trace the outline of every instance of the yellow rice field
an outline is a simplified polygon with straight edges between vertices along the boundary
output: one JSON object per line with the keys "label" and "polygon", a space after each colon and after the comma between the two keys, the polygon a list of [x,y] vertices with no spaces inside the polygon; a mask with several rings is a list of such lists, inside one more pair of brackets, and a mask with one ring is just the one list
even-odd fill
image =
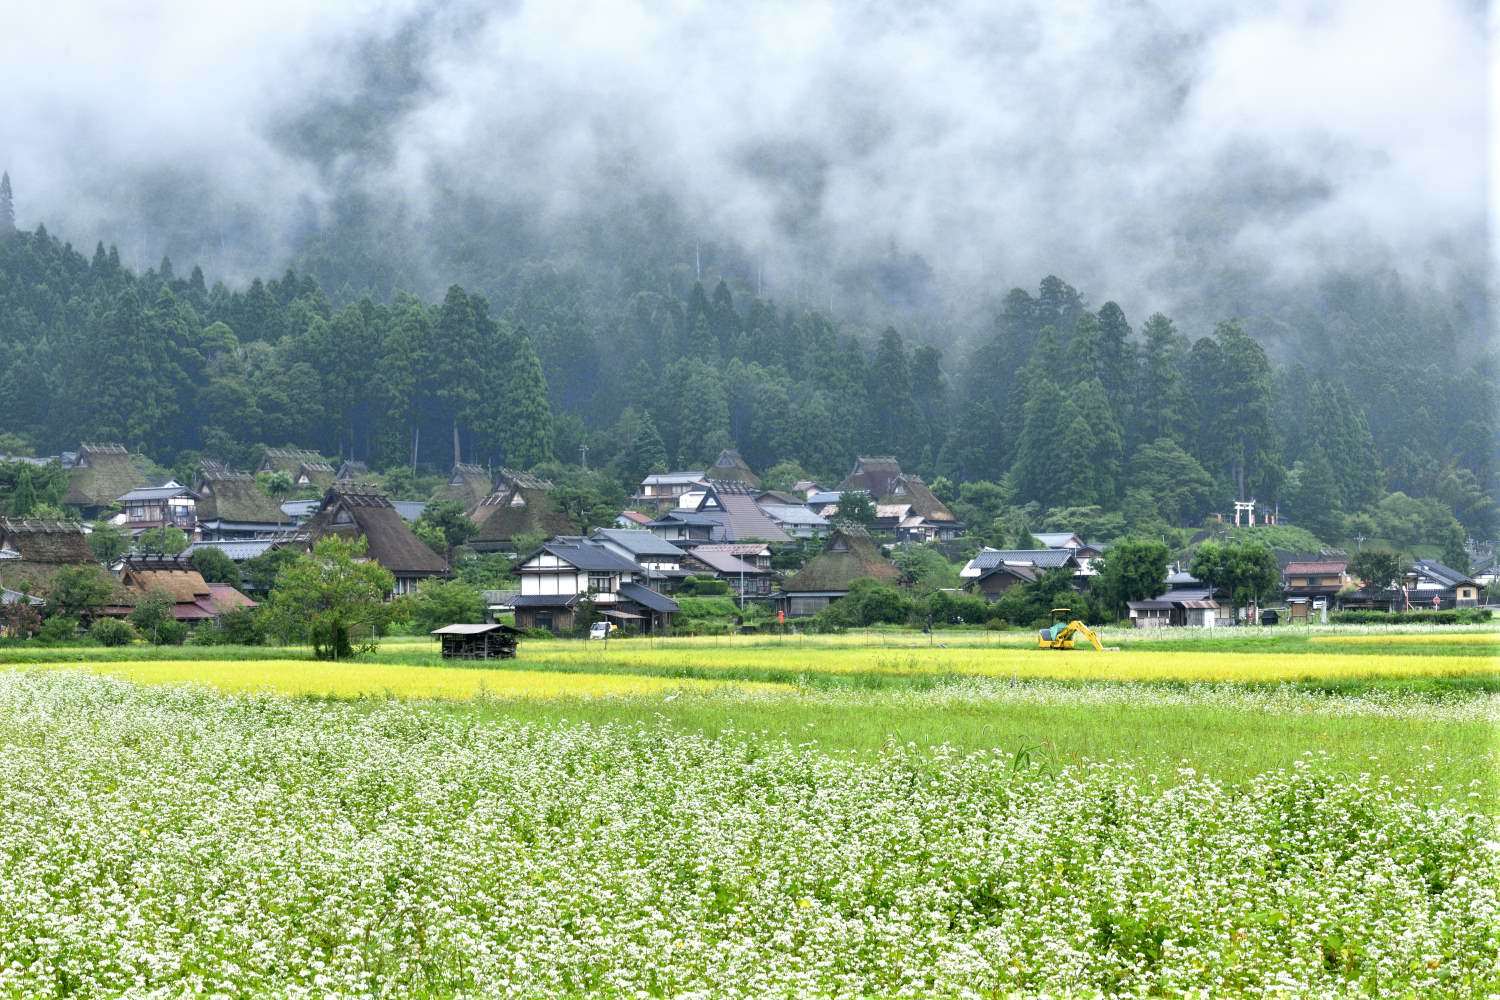
{"label": "yellow rice field", "polygon": [[1128,681],[1238,682],[1320,680],[1369,677],[1453,677],[1495,672],[1495,664],[1486,657],[1378,653],[1325,656],[1298,653],[1135,650],[1101,653],[1088,649],[1054,651],[1012,647],[968,648],[859,646],[839,648],[793,643],[710,647],[677,645],[669,641],[655,644],[616,643],[606,651],[598,644],[523,643],[519,661],[523,664],[642,670],[765,670],[786,674],[855,673],[897,675],[954,675],[1025,679]]}
{"label": "yellow rice field", "polygon": [[143,684],[199,684],[234,693],[260,692],[333,697],[388,697],[466,700],[478,697],[521,699],[581,698],[654,695],[678,691],[705,692],[719,688],[764,693],[789,690],[788,685],[646,676],[631,674],[569,673],[532,670],[502,670],[368,663],[331,663],[300,660],[221,661],[205,660],[168,660],[79,664],[48,664],[18,669],[82,669]]}

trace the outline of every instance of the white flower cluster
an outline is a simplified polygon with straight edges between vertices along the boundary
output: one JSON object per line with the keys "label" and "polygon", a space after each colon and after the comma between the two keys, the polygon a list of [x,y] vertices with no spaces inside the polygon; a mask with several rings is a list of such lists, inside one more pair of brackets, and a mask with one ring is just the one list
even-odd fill
{"label": "white flower cluster", "polygon": [[1377,778],[1334,778],[1312,762],[1232,788],[1187,771],[1154,788],[1109,762],[1042,772],[1008,755],[894,747],[854,759],[766,738],[684,736],[656,726],[526,725],[399,703],[332,703],[136,687],[86,674],[0,675],[0,996],[681,996],[685,997],[1098,995],[1482,995],[1494,989],[1500,946],[1500,865],[1492,820],[1457,804],[1431,808]]}

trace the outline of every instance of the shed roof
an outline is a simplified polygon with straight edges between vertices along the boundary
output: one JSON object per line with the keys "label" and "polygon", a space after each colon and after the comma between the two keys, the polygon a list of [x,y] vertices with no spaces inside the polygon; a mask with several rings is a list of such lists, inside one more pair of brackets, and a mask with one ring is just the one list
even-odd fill
{"label": "shed roof", "polygon": [[507,625],[499,623],[484,624],[486,623],[470,624],[455,623],[433,630],[429,634],[438,636],[447,635],[458,635],[467,636],[499,633],[503,634],[520,635],[519,630]]}

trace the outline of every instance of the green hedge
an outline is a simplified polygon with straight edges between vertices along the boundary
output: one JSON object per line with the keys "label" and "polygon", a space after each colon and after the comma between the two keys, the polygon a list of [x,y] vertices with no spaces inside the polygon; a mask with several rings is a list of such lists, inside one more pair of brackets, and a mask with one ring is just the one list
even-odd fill
{"label": "green hedge", "polygon": [[1330,623],[1341,624],[1472,624],[1490,621],[1492,617],[1491,609],[1469,608],[1454,609],[1390,612],[1374,610],[1356,610],[1333,612],[1329,617]]}

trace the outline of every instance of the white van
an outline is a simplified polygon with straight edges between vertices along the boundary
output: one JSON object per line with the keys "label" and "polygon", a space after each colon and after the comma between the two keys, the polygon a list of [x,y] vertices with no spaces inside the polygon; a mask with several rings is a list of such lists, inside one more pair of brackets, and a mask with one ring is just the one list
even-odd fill
{"label": "white van", "polygon": [[600,621],[592,624],[589,630],[589,639],[606,639],[617,627],[610,622]]}

